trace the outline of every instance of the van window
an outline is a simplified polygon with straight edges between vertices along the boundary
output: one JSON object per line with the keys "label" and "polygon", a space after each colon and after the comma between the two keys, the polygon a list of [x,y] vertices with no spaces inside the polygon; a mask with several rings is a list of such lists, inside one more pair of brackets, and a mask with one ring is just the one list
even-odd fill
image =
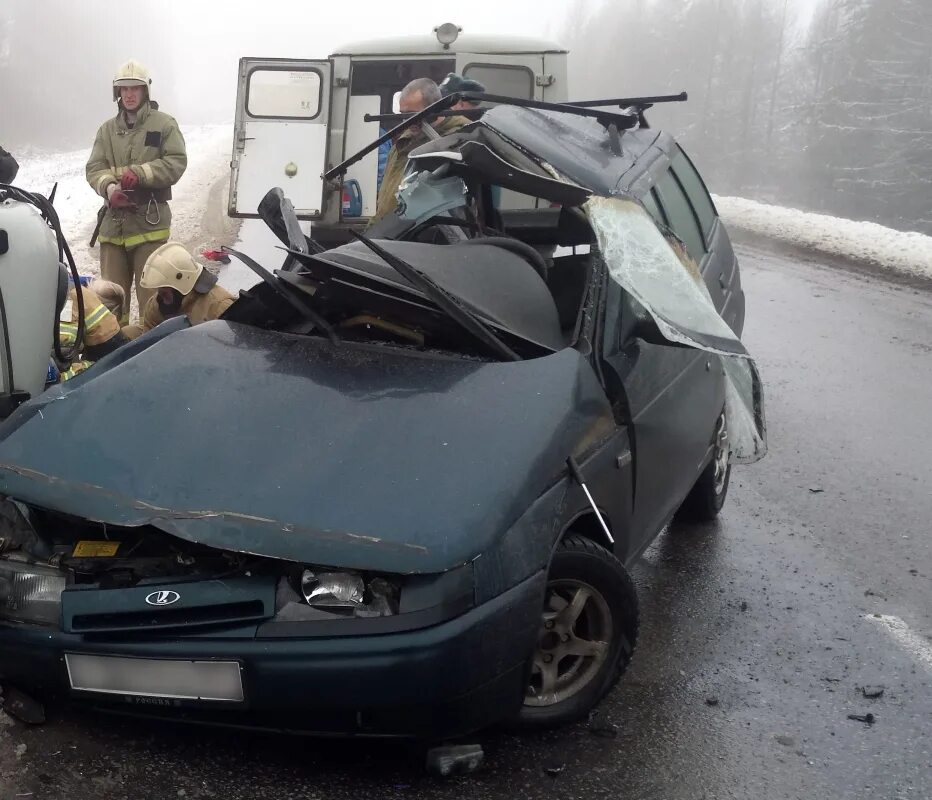
{"label": "van window", "polygon": [[700,265],[706,252],[703,237],[696,217],[684,191],[673,173],[668,170],[657,183],[660,201],[665,215],[674,233],[683,241],[690,256]]}
{"label": "van window", "polygon": [[246,111],[252,117],[288,118],[309,120],[314,118],[320,113],[322,83],[320,73],[316,70],[256,69],[249,74],[247,90]]}
{"label": "van window", "polygon": [[699,219],[701,227],[708,243],[712,228],[717,214],[710,196],[701,177],[688,157],[678,146],[672,158],[672,168],[677,178],[684,189]]}
{"label": "van window", "polygon": [[534,99],[534,74],[528,67],[509,65],[481,64],[468,64],[463,71],[463,77],[477,81],[486,87],[486,91],[491,94],[496,94],[523,99]]}
{"label": "van window", "polygon": [[393,60],[387,59],[369,60],[353,60],[351,67],[351,96],[378,96],[380,100],[380,113],[398,113],[397,98],[402,88],[414,78],[429,77],[439,84],[449,73],[455,71],[456,63],[454,58],[436,59],[422,59]]}

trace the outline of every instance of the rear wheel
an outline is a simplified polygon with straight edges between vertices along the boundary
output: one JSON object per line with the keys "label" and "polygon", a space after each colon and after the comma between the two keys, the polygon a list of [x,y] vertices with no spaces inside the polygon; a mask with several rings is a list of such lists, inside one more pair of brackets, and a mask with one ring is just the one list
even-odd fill
{"label": "rear wheel", "polygon": [[551,563],[536,650],[533,657],[524,703],[516,721],[518,727],[544,727],[568,723],[584,717],[620,678],[631,659],[638,629],[637,597],[634,585],[624,567],[613,555],[593,541],[577,535],[569,535],[560,543]]}
{"label": "rear wheel", "polygon": [[698,522],[711,521],[717,517],[725,503],[730,480],[730,447],[724,410],[717,421],[713,442],[714,450],[712,459],[703,471],[677,512],[677,519]]}

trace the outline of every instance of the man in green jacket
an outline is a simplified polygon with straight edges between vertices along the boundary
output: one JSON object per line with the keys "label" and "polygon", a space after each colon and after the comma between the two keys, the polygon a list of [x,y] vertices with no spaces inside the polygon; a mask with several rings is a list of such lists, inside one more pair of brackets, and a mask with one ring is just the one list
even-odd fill
{"label": "man in green jacket", "polygon": [[[394,142],[389,154],[378,195],[376,212],[370,223],[371,224],[394,212],[397,206],[396,194],[405,172],[409,154],[415,149],[428,141],[420,127],[416,126],[405,130]],[[402,91],[399,100],[399,109],[401,113],[413,113],[421,111],[441,99],[441,90],[435,82],[428,78],[418,78],[407,84]],[[466,117],[456,116],[435,118],[431,123],[439,136],[445,136],[454,132],[470,121]]]}
{"label": "man in green jacket", "polygon": [[[87,182],[104,200],[99,228],[102,277],[123,286],[128,300],[135,281],[140,313],[153,293],[138,284],[146,259],[170,237],[171,213],[167,202],[171,197],[171,188],[181,177],[187,165],[185,143],[176,121],[170,116],[158,110],[158,105],[149,98],[150,77],[148,72],[139,62],[131,60],[120,67],[113,81],[113,100],[119,104],[117,114],[102,125],[98,131],[86,169]],[[129,304],[127,301],[123,323],[128,322]]]}

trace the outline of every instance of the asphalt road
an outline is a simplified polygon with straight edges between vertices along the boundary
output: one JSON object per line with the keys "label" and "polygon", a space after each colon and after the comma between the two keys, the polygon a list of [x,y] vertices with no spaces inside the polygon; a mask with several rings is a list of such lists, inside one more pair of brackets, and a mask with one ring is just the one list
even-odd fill
{"label": "asphalt road", "polygon": [[[756,798],[932,798],[932,358],[932,295],[925,291],[743,246],[740,251],[748,300],[747,344],[758,358],[767,388],[771,453],[762,463],[734,470],[730,498],[718,524],[674,528],[663,534],[634,569],[642,600],[641,640],[630,672],[599,708],[598,736],[587,723],[532,737],[493,732],[481,737],[488,757],[481,773],[441,782],[425,776],[418,749],[390,743],[316,740],[187,728],[57,711],[45,726],[29,728],[0,716],[0,797],[70,798],[416,798]],[[864,687],[884,687],[881,698],[866,699]],[[874,714],[874,724],[851,720],[848,714]]]}

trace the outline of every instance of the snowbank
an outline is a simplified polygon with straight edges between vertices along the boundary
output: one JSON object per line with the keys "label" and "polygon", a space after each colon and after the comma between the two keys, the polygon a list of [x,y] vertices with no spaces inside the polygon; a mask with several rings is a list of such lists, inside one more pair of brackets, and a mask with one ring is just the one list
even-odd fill
{"label": "snowbank", "polygon": [[[229,177],[229,164],[232,141],[232,125],[210,125],[183,130],[187,144],[188,167],[181,180],[173,190],[172,213],[172,238],[182,241],[194,252],[208,244],[231,244],[235,239],[236,223],[226,217],[226,187]],[[21,165],[16,181],[16,186],[47,195],[57,180],[59,184],[54,204],[81,274],[97,274],[99,270],[99,248],[89,249],[88,243],[96,222],[96,215],[102,200],[89,187],[85,179],[85,165],[90,153],[90,141],[88,148],[65,153],[16,155]]]}
{"label": "snowbank", "polygon": [[871,222],[855,221],[765,204],[743,198],[714,196],[715,203],[726,225],[819,252],[868,263],[909,275],[932,278],[932,237],[918,233],[897,231]]}

